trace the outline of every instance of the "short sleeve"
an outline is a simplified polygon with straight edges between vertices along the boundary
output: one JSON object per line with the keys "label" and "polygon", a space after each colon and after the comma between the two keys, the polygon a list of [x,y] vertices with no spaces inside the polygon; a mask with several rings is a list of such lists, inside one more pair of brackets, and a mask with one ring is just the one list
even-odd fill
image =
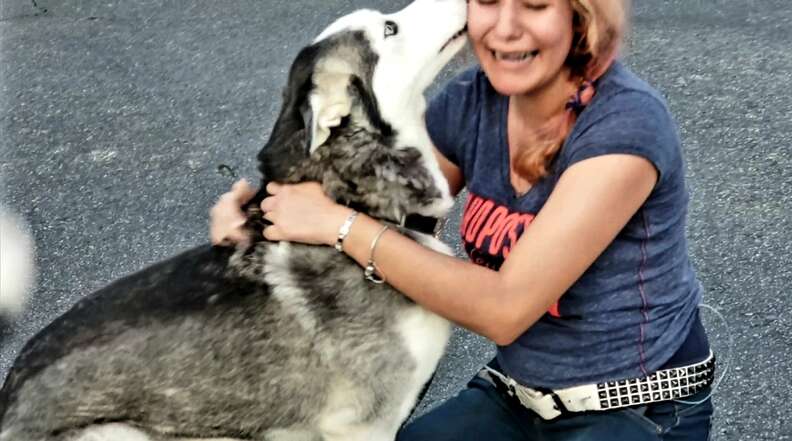
{"label": "short sleeve", "polygon": [[425,121],[429,135],[436,148],[450,161],[464,171],[465,148],[469,143],[468,132],[474,124],[476,113],[479,108],[476,89],[477,77],[475,69],[469,69],[453,79],[443,87],[439,93],[430,100],[425,116]]}
{"label": "short sleeve", "polygon": [[564,169],[576,163],[593,157],[611,154],[630,154],[640,156],[651,162],[657,170],[659,175],[658,184],[682,169],[681,149],[677,127],[664,102],[654,95],[641,91],[629,90],[608,98],[603,102],[597,103],[596,99],[582,114],[572,132],[562,154],[562,161]]}

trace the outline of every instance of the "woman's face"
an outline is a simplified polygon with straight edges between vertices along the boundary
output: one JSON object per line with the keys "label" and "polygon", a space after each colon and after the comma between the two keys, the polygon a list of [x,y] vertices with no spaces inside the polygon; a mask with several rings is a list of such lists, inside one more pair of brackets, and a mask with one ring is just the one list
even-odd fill
{"label": "woman's face", "polygon": [[468,11],[468,33],[474,51],[484,71],[497,91],[504,95],[519,95],[536,93],[559,77],[572,44],[573,34],[573,12],[569,0],[469,0]]}

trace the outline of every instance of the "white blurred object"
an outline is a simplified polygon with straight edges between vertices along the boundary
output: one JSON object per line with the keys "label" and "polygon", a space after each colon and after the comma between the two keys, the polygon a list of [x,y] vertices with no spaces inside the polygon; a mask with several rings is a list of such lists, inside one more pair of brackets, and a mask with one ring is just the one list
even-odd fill
{"label": "white blurred object", "polygon": [[4,207],[0,205],[0,316],[12,316],[20,313],[25,305],[28,296],[33,286],[35,275],[34,257],[35,253],[33,240],[25,223],[18,217],[13,214]]}

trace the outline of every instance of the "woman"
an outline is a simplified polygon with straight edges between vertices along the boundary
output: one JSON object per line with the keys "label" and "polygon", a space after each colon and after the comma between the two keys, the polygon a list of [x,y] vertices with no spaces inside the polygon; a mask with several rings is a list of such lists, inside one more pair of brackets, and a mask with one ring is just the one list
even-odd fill
{"label": "woman", "polygon": [[[376,266],[389,283],[426,308],[497,343],[499,356],[458,395],[404,428],[399,440],[707,440],[713,411],[708,389],[714,366],[701,364],[712,355],[697,310],[702,293],[689,261],[684,229],[687,203],[682,155],[675,126],[660,95],[613,58],[624,33],[626,5],[620,0],[469,0],[468,35],[480,65],[457,76],[430,104],[426,117],[439,162],[454,194],[467,187],[469,194],[462,221],[462,238],[471,263],[437,254],[388,229],[380,238],[381,224],[363,215],[351,218],[351,210],[328,199],[315,182],[291,186],[271,184],[261,207],[273,224],[263,232],[267,239],[334,245],[342,225],[353,219],[342,250],[365,267],[373,241]],[[240,207],[253,193],[241,182],[213,208],[212,240],[244,240]],[[694,388],[664,380],[688,369],[700,375]],[[597,391],[593,400],[580,397],[574,386]]]}

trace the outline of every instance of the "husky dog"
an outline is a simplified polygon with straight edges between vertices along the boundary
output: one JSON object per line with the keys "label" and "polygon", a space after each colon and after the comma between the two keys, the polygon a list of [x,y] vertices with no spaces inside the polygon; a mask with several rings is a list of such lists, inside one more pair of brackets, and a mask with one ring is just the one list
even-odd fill
{"label": "husky dog", "polygon": [[[392,440],[436,366],[449,337],[449,323],[415,304],[391,287],[370,283],[354,261],[331,247],[266,242],[259,235],[251,246],[234,248],[202,246],[128,276],[85,298],[37,335],[22,350],[0,392],[0,441],[193,441],[198,440],[319,441]],[[339,19],[299,53],[290,71],[282,108],[268,142],[259,155],[262,183],[319,180],[329,196],[387,222],[395,223],[407,216],[441,217],[453,203],[435,158],[423,120],[424,90],[464,43],[465,0],[419,0],[390,16],[365,9]],[[406,234],[434,249],[450,252],[431,235],[400,228]],[[261,190],[249,207],[251,226],[263,221],[255,208],[265,195]]]}

